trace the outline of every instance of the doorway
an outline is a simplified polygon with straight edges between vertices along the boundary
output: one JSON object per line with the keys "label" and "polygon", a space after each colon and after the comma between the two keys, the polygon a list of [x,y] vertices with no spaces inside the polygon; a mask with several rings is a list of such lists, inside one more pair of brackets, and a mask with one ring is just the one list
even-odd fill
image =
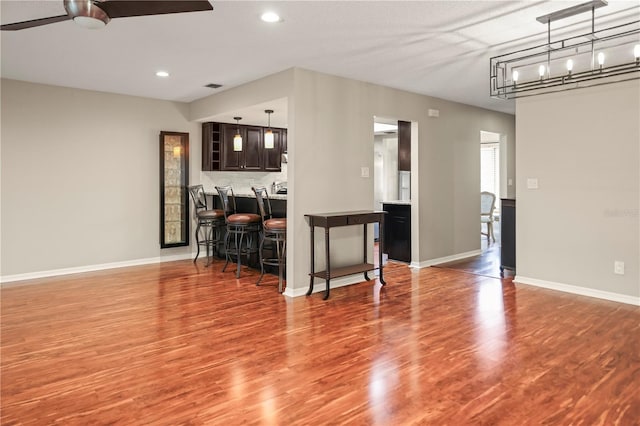
{"label": "doorway", "polygon": [[500,213],[499,208],[501,195],[500,156],[500,134],[486,131],[480,131],[480,191],[494,194],[495,198],[495,206],[491,223],[482,224],[484,235],[481,234],[481,248],[484,250],[489,247],[494,241],[488,237],[491,225],[493,231],[493,236],[499,246],[499,226],[495,226],[495,222],[499,222]]}
{"label": "doorway", "polygon": [[[412,126],[410,122],[400,121],[396,119],[374,117],[374,209],[386,211],[384,230],[384,254],[391,260],[396,260],[408,263],[411,262],[411,138]],[[380,230],[377,224],[374,228],[374,237],[379,241]]]}

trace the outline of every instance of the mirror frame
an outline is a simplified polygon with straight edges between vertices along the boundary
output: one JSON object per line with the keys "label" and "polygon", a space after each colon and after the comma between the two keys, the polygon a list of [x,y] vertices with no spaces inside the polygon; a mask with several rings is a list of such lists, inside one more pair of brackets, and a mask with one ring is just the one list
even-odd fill
{"label": "mirror frame", "polygon": [[189,184],[189,133],[161,131],[159,139],[160,179],[160,244],[161,248],[189,246],[189,198],[187,189]]}

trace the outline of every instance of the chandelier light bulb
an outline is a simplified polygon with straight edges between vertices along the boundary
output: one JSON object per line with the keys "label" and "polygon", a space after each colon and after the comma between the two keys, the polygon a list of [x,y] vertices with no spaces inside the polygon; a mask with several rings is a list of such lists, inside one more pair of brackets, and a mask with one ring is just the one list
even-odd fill
{"label": "chandelier light bulb", "polygon": [[599,52],[597,56],[597,59],[600,69],[602,69],[605,60],[605,56],[603,52]]}
{"label": "chandelier light bulb", "polygon": [[568,72],[571,73],[573,69],[573,66],[574,64],[572,59],[568,59],[566,63],[566,67]]}
{"label": "chandelier light bulb", "polygon": [[514,84],[518,81],[519,77],[519,72],[516,70],[514,70],[512,74],[512,79],[514,83]]}
{"label": "chandelier light bulb", "polygon": [[540,65],[538,69],[538,71],[540,79],[542,79],[544,77],[546,69],[545,65]]}
{"label": "chandelier light bulb", "polygon": [[634,48],[634,56],[637,63],[640,59],[640,44],[636,44]]}

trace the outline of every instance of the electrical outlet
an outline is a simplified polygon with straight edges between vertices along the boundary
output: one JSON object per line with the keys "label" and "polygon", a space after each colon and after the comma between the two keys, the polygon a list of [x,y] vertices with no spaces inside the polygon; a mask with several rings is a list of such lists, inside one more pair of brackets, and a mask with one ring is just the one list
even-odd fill
{"label": "electrical outlet", "polygon": [[536,178],[528,178],[527,181],[527,189],[538,189],[538,179]]}
{"label": "electrical outlet", "polygon": [[624,275],[625,271],[624,270],[624,262],[622,261],[614,261],[614,273],[620,275]]}

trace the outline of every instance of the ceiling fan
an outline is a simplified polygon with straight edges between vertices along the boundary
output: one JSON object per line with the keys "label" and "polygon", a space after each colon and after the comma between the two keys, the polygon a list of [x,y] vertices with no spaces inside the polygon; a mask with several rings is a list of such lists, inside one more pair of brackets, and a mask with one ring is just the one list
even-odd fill
{"label": "ceiling fan", "polygon": [[139,1],[121,0],[62,0],[67,14],[63,15],[1,25],[0,30],[12,31],[36,27],[73,19],[78,24],[84,27],[92,29],[102,28],[112,19],[116,18],[188,12],[214,10],[208,0],[193,1],[189,0],[173,0],[165,1],[143,0]]}

